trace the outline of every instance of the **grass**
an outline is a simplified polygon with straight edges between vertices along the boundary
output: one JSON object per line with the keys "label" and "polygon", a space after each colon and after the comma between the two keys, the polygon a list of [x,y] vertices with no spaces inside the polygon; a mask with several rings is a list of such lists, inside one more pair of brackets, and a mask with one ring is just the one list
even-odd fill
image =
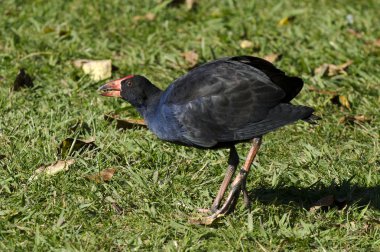
{"label": "grass", "polygon": [[[180,251],[233,251],[311,251],[380,251],[380,162],[379,131],[380,49],[371,44],[380,37],[379,1],[202,1],[189,12],[183,5],[169,6],[166,1],[107,1],[96,3],[92,1],[19,1],[3,0],[0,15],[0,154],[5,156],[0,162],[0,251],[50,251],[54,250],[83,251],[155,250]],[[197,208],[209,206],[222,180],[228,154],[226,150],[208,151],[182,147],[159,141],[153,134],[142,129],[120,131],[102,119],[105,113],[121,108],[131,114],[135,113],[129,105],[121,101],[100,97],[95,90],[102,82],[94,82],[71,64],[73,59],[111,59],[118,69],[113,72],[113,79],[131,73],[144,75],[163,88],[188,70],[181,53],[192,49],[200,55],[200,64],[216,57],[246,54],[260,56],[279,52],[284,56],[275,64],[289,74],[301,76],[307,84],[294,103],[313,106],[322,119],[316,128],[301,122],[267,135],[249,178],[248,185],[253,202],[251,211],[244,210],[240,201],[234,214],[224,217],[214,227],[188,225],[188,217],[193,216]],[[71,154],[76,161],[68,171],[31,181],[27,181],[40,164],[53,162],[60,158],[57,148],[66,137],[86,137],[95,136],[97,149]],[[312,70],[324,63],[341,64],[348,60],[354,60],[347,73],[329,77],[315,77]],[[350,201],[343,209],[333,207],[323,211],[308,211],[308,207],[317,200],[331,194]],[[34,77],[35,87],[14,93],[9,89],[21,67]],[[324,90],[333,90],[349,99],[351,110],[340,108],[330,102],[330,96],[310,91],[311,86]],[[87,180],[84,176],[111,167],[119,169],[109,183],[97,183]],[[363,114],[372,119],[370,123],[338,124],[341,116]],[[132,21],[134,16],[142,16],[149,12],[156,14],[155,20]],[[254,48],[241,49],[238,43],[245,39],[252,41]],[[242,159],[249,148],[249,144],[240,144],[238,150]],[[279,19],[295,16],[288,25],[278,26]],[[78,123],[89,127],[69,128]],[[360,36],[350,33],[349,28],[359,32]],[[353,16],[353,23],[349,22],[348,14]],[[122,211],[115,211],[115,203]]]}

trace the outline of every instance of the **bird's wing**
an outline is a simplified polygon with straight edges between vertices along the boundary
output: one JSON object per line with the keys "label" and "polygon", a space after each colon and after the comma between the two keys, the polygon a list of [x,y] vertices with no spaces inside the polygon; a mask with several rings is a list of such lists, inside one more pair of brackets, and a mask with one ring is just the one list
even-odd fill
{"label": "bird's wing", "polygon": [[[258,69],[246,64],[237,61],[225,60],[219,60],[204,65],[190,72],[186,75],[173,83],[162,96],[163,107],[169,107],[175,117],[182,128],[182,134],[185,139],[196,145],[204,147],[210,147],[221,141],[230,142],[244,139],[236,139],[236,134],[237,130],[241,130],[247,126],[261,121],[265,119],[271,109],[280,103],[286,95],[285,91],[280,87],[273,83],[267,75]],[[241,132],[240,136],[247,136]]]}

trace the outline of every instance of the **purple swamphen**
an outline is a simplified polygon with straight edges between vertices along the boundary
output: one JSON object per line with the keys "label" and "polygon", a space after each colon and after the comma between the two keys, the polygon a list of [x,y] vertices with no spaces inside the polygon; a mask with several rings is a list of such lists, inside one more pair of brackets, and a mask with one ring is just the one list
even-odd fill
{"label": "purple swamphen", "polygon": [[[131,75],[110,82],[99,88],[103,96],[120,97],[133,105],[143,117],[151,131],[163,140],[183,145],[206,149],[221,148],[229,148],[230,152],[226,174],[210,210],[212,214],[208,218],[214,219],[221,215],[233,210],[239,195],[242,190],[245,204],[249,204],[248,193],[246,189],[246,179],[252,163],[261,143],[262,136],[276,129],[299,120],[303,120],[312,123],[319,118],[313,114],[313,109],[309,107],[289,104],[291,100],[300,92],[303,86],[303,80],[297,77],[290,77],[267,61],[256,57],[246,56],[224,58],[209,62],[193,69],[183,76],[177,79],[163,92],[143,76]],[[239,158],[235,148],[235,144],[252,139],[252,145],[243,167],[232,183],[230,192],[222,206],[221,201],[239,163]]]}

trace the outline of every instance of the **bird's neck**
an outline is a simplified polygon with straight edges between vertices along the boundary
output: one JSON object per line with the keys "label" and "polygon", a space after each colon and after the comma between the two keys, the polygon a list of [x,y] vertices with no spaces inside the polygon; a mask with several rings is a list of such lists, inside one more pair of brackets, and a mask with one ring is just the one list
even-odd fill
{"label": "bird's neck", "polygon": [[161,94],[162,94],[162,90],[161,90],[152,84],[144,90],[147,98],[143,104],[142,105],[142,106],[137,107],[138,112],[146,119],[152,114],[153,114],[160,100]]}

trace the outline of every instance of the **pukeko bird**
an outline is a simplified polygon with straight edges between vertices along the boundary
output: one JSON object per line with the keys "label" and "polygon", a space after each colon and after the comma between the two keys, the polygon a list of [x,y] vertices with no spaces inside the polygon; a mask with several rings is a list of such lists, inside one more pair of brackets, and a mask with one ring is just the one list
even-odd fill
{"label": "pukeko bird", "polygon": [[[312,123],[319,118],[313,114],[313,109],[305,106],[293,105],[289,102],[302,90],[303,80],[297,77],[290,77],[269,62],[260,58],[248,56],[236,56],[211,61],[193,69],[183,76],[177,79],[163,91],[156,87],[145,77],[138,75],[130,75],[120,79],[112,81],[99,88],[103,96],[119,97],[127,101],[134,106],[143,117],[149,129],[160,139],[178,144],[204,149],[229,148],[230,152],[226,174],[210,210],[212,213],[208,218],[214,219],[233,210],[241,190],[246,206],[249,202],[246,186],[246,181],[251,165],[260,146],[263,135],[298,120],[302,120]],[[221,202],[239,162],[239,158],[235,147],[237,143],[252,140],[252,145],[242,169],[231,184],[231,189],[228,196],[222,205]]]}

